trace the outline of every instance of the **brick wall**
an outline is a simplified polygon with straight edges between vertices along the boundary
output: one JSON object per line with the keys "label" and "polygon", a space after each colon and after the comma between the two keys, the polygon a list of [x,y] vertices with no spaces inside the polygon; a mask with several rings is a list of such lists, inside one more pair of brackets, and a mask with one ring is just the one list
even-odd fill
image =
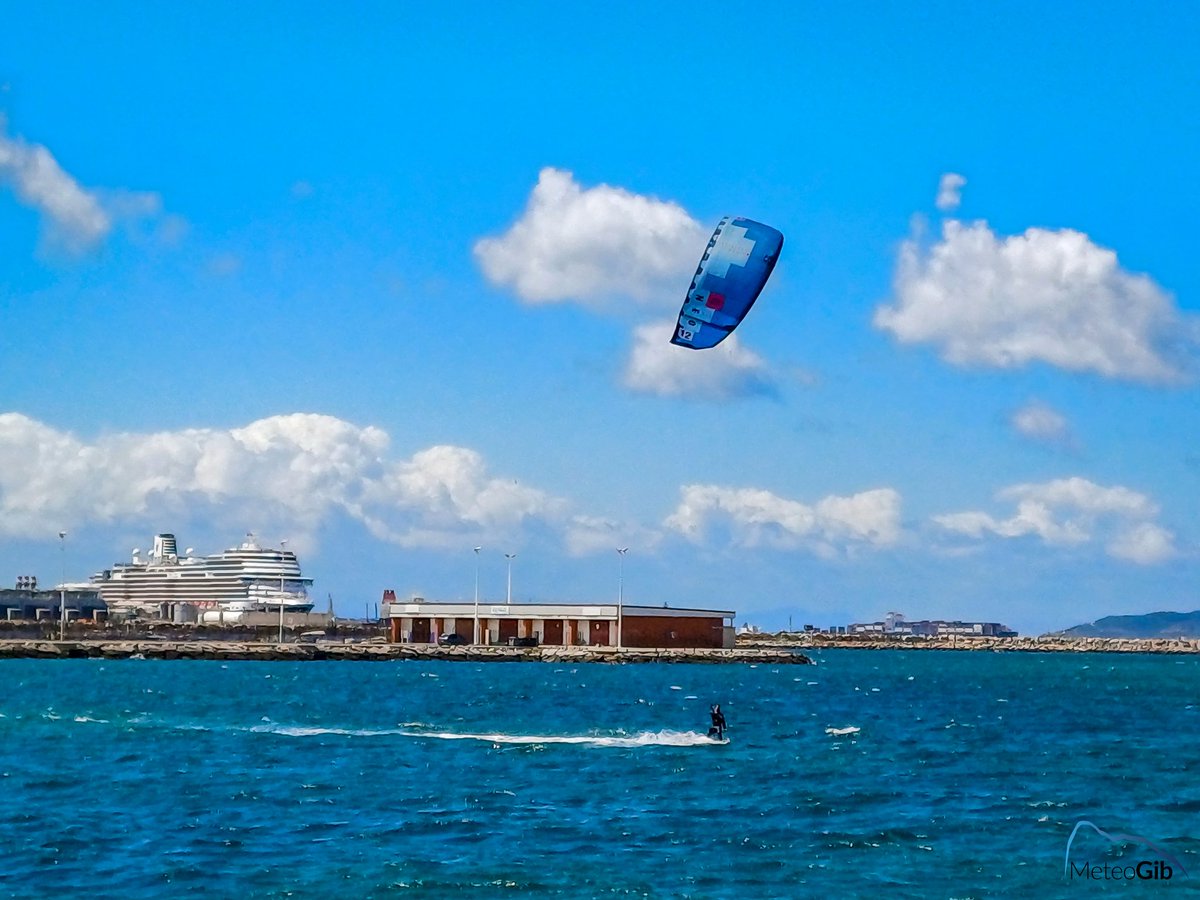
{"label": "brick wall", "polygon": [[719,648],[723,646],[724,627],[722,618],[705,617],[630,616],[622,619],[622,645],[630,647],[690,648],[694,647]]}

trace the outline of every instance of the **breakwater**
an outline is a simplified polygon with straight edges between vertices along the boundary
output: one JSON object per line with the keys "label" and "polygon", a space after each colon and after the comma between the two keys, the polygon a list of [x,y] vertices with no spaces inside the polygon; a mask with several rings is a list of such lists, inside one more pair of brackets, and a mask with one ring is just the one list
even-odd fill
{"label": "breakwater", "polygon": [[0,659],[29,658],[172,659],[284,661],[333,660],[389,661],[396,660],[446,660],[475,662],[632,663],[709,663],[808,664],[812,660],[795,650],[785,647],[721,649],[657,649],[598,647],[558,647],[440,646],[367,642],[350,643],[323,641],[308,643],[274,643],[238,641],[94,640],[0,640]]}
{"label": "breakwater", "polygon": [[797,650],[840,649],[886,650],[954,650],[965,651],[1073,653],[1088,652],[1190,654],[1200,653],[1200,639],[1066,637],[1062,635],[1049,635],[1013,638],[964,636],[931,637],[899,635],[833,635],[821,633],[785,633],[740,635],[736,646],[749,649],[786,648]]}

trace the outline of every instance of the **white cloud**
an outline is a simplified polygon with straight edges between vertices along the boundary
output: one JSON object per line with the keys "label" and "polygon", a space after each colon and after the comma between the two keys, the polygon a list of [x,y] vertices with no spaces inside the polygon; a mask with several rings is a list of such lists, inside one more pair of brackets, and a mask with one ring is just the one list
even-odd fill
{"label": "white cloud", "polygon": [[1071,434],[1068,422],[1064,416],[1045,404],[1035,401],[1031,401],[1013,413],[1011,419],[1012,426],[1021,435],[1032,440],[1053,444],[1066,444],[1071,442]]}
{"label": "white cloud", "polygon": [[362,521],[376,536],[404,546],[440,547],[460,544],[465,537],[510,536],[531,520],[560,521],[564,516],[563,501],[491,474],[479,453],[460,447],[434,446],[407,459],[393,459],[388,453],[389,436],[377,427],[362,428],[329,416],[297,414],[266,418],[232,430],[195,429],[149,434],[115,434],[87,442],[19,414],[0,414],[0,534],[19,536],[53,535],[58,529],[86,523],[136,522],[155,523],[197,509],[236,526],[285,527],[294,537],[311,540],[321,522],[338,512]]}
{"label": "white cloud", "polygon": [[522,215],[502,236],[479,239],[473,251],[485,275],[492,283],[512,288],[521,299],[533,303],[571,301],[596,302],[618,295],[640,301],[661,301],[667,296],[682,296],[709,233],[679,205],[607,185],[583,189],[566,170],[544,168]]}
{"label": "white cloud", "polygon": [[1114,557],[1144,565],[1155,564],[1173,557],[1176,553],[1173,533],[1154,523],[1141,523],[1117,535],[1107,546],[1108,553]]}
{"label": "white cloud", "polygon": [[39,211],[51,227],[51,231],[71,247],[84,248],[102,240],[111,230],[111,220],[95,194],[84,189],[62,168],[46,148],[3,133],[3,123],[0,119],[0,181],[10,183],[19,200]]}
{"label": "white cloud", "polygon": [[723,523],[730,529],[733,542],[743,546],[768,546],[785,549],[802,548],[828,558],[860,547],[877,548],[895,544],[901,536],[901,498],[898,492],[889,488],[871,490],[848,496],[829,496],[812,505],[781,497],[766,490],[695,484],[682,487],[680,504],[663,524],[695,542],[703,542],[709,527],[715,522]]}
{"label": "white cloud", "polygon": [[1158,507],[1147,496],[1122,486],[1104,487],[1079,476],[1042,483],[1014,485],[999,492],[998,499],[1015,503],[1013,515],[1001,519],[983,511],[968,511],[935,516],[934,521],[946,530],[975,539],[993,535],[1004,538],[1036,537],[1046,544],[1056,546],[1084,545],[1106,534],[1111,536],[1107,549],[1112,556],[1140,563],[1159,562],[1173,553],[1173,534],[1150,521],[1158,515]]}
{"label": "white cloud", "polygon": [[946,173],[941,176],[936,201],[936,205],[939,210],[948,212],[957,209],[961,202],[961,189],[966,183],[966,179],[962,175],[954,173]]}
{"label": "white cloud", "polygon": [[48,236],[68,250],[76,252],[88,249],[104,240],[111,232],[114,222],[158,216],[162,209],[161,197],[154,193],[117,190],[90,190],[83,187],[63,169],[47,148],[7,134],[4,119],[0,116],[0,182],[9,184],[20,201],[38,211],[43,218]]}
{"label": "white cloud", "polygon": [[670,344],[676,322],[672,318],[635,327],[633,334],[633,347],[623,375],[624,385],[634,391],[664,396],[686,395],[701,400],[721,400],[753,394],[770,393],[775,385],[766,363],[761,357],[741,345],[736,335],[731,335],[715,348],[699,351]]}
{"label": "white cloud", "polygon": [[1148,276],[1128,272],[1119,265],[1116,253],[1097,245],[1079,231],[1030,228],[1023,234],[1000,238],[983,221],[968,225],[951,219],[943,224],[941,240],[924,249],[915,238],[903,243],[895,276],[895,305],[878,307],[873,323],[903,343],[929,343],[939,347],[943,358],[954,365],[1016,368],[1037,361],[1068,370],[1145,382],[1175,382],[1185,378],[1174,352],[1193,356],[1200,336],[1195,317],[1182,316],[1169,295]]}
{"label": "white cloud", "polygon": [[[512,289],[520,299],[533,304],[580,302],[596,311],[638,314],[639,310],[678,311],[709,233],[679,205],[608,185],[583,189],[568,171],[544,168],[521,216],[504,234],[479,240],[473,250],[484,275],[493,283]],[[664,396],[691,395],[701,399],[722,400],[775,390],[775,380],[764,360],[731,337],[712,350],[697,352],[669,344],[675,323],[673,319],[635,326],[631,352],[622,374],[622,384],[634,392]],[[631,301],[618,308],[615,299]]]}

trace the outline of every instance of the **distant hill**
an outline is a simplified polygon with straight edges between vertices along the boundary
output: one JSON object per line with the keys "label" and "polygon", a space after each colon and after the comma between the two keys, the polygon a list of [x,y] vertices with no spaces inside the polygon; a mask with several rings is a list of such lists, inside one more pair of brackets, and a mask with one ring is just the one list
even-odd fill
{"label": "distant hill", "polygon": [[1150,638],[1200,638],[1200,610],[1189,612],[1156,612],[1140,615],[1107,616],[1091,623],[1074,626],[1061,632],[1064,636],[1075,637]]}

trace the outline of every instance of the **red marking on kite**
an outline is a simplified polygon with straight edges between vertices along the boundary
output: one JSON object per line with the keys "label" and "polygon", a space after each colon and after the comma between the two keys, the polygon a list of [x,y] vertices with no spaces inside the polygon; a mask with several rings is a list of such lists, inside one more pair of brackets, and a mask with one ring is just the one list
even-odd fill
{"label": "red marking on kite", "polygon": [[723,308],[725,300],[725,295],[716,293],[710,293],[707,299],[706,304],[707,307],[714,310],[720,310]]}

